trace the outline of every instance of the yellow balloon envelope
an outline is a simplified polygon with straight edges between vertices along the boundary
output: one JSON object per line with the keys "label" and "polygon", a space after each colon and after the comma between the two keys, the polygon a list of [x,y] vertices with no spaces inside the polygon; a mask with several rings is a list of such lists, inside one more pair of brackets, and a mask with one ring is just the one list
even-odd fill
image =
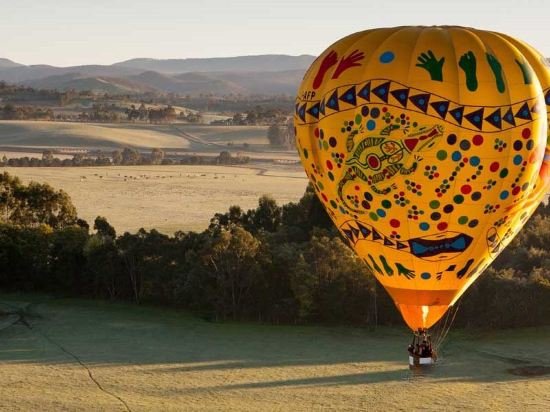
{"label": "yellow balloon envelope", "polygon": [[513,238],[534,211],[548,190],[550,175],[550,148],[547,144],[547,110],[550,105],[550,71],[547,61],[530,46],[503,34],[460,27],[395,27],[370,30],[350,35],[333,44],[311,65],[300,86],[295,107],[295,125],[298,149],[307,174],[326,209],[341,233],[389,293],[411,329],[429,328],[446,312]]}

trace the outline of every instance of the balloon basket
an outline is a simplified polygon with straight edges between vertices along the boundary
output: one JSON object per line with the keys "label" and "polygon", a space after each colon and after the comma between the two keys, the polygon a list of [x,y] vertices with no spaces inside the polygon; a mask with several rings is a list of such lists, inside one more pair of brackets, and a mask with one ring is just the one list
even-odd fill
{"label": "balloon basket", "polygon": [[414,370],[419,369],[428,369],[434,366],[437,360],[433,357],[423,357],[411,355],[409,355],[409,368]]}

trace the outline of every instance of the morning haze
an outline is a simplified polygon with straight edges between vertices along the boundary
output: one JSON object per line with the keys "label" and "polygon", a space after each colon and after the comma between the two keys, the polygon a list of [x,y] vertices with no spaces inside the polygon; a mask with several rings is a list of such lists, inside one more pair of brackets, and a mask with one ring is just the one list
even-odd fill
{"label": "morning haze", "polygon": [[382,2],[354,0],[350,1],[293,1],[287,0],[237,1],[210,0],[187,2],[172,0],[162,0],[151,2],[124,0],[113,1],[99,0],[92,2],[77,0],[21,0],[16,2],[3,2],[0,29],[1,38],[11,40],[3,43],[0,55],[23,64],[47,64],[57,66],[74,66],[88,64],[109,64],[138,57],[166,59],[173,58],[240,56],[262,54],[317,55],[335,40],[355,31],[384,26],[445,24],[469,26],[504,32],[526,40],[546,55],[550,55],[550,40],[545,31],[550,10],[550,4],[544,0],[456,1],[421,0],[413,2],[404,0]]}

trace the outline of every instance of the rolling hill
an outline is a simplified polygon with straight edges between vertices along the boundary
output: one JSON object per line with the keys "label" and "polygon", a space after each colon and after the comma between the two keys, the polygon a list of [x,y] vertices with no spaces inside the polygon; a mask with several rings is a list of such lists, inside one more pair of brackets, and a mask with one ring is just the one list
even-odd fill
{"label": "rolling hill", "polygon": [[42,65],[24,66],[7,59],[0,59],[0,79],[7,82],[31,86],[36,88],[64,90],[92,90],[99,93],[124,94],[134,94],[146,92],[176,93],[193,95],[204,94],[225,95],[229,94],[258,95],[294,94],[306,68],[313,62],[314,56],[261,55],[263,56],[250,56],[204,59],[171,59],[167,60],[145,59],[134,59],[110,65],[92,65],[65,67]]}
{"label": "rolling hill", "polygon": [[113,66],[135,69],[140,69],[144,71],[156,71],[162,73],[207,72],[222,72],[226,71],[233,72],[277,71],[298,70],[308,68],[315,56],[305,55],[296,56],[280,55],[259,55],[257,56],[250,56],[192,59],[168,59],[164,60],[144,58],[133,59],[114,64]]}
{"label": "rolling hill", "polygon": [[[142,149],[149,149],[157,147],[167,149],[188,149],[192,144],[169,125],[133,125],[111,124],[64,123],[44,121],[0,121],[0,146],[7,146],[21,148],[37,149],[46,148],[75,148],[111,150],[117,148],[132,147]],[[197,147],[202,149],[203,145]]]}
{"label": "rolling hill", "polygon": [[0,70],[2,69],[6,69],[24,66],[18,63],[17,63],[5,58],[0,58]]}
{"label": "rolling hill", "polygon": [[131,94],[145,92],[158,91],[157,89],[139,82],[134,82],[129,79],[103,76],[91,77],[86,76],[79,73],[69,73],[67,74],[51,76],[26,82],[24,83],[36,89],[48,89],[67,90],[74,89],[79,91],[84,90],[90,90],[96,93],[123,94]]}

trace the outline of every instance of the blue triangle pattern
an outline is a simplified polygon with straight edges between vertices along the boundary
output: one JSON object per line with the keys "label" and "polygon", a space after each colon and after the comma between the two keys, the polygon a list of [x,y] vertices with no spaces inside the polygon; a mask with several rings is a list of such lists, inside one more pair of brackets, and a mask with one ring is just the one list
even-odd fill
{"label": "blue triangle pattern", "polygon": [[382,84],[373,89],[372,88],[372,93],[376,96],[381,100],[387,103],[388,101],[389,89],[390,83],[389,81],[387,82]]}
{"label": "blue triangle pattern", "polygon": [[326,107],[330,108],[330,109],[338,111],[339,110],[338,97],[336,89],[326,102]]}
{"label": "blue triangle pattern", "polygon": [[484,107],[479,109],[466,115],[465,116],[465,117],[469,122],[480,130],[481,130],[482,126],[483,118]]}
{"label": "blue triangle pattern", "polygon": [[344,102],[355,106],[356,104],[356,95],[355,86],[352,86],[340,96],[340,100]]}

